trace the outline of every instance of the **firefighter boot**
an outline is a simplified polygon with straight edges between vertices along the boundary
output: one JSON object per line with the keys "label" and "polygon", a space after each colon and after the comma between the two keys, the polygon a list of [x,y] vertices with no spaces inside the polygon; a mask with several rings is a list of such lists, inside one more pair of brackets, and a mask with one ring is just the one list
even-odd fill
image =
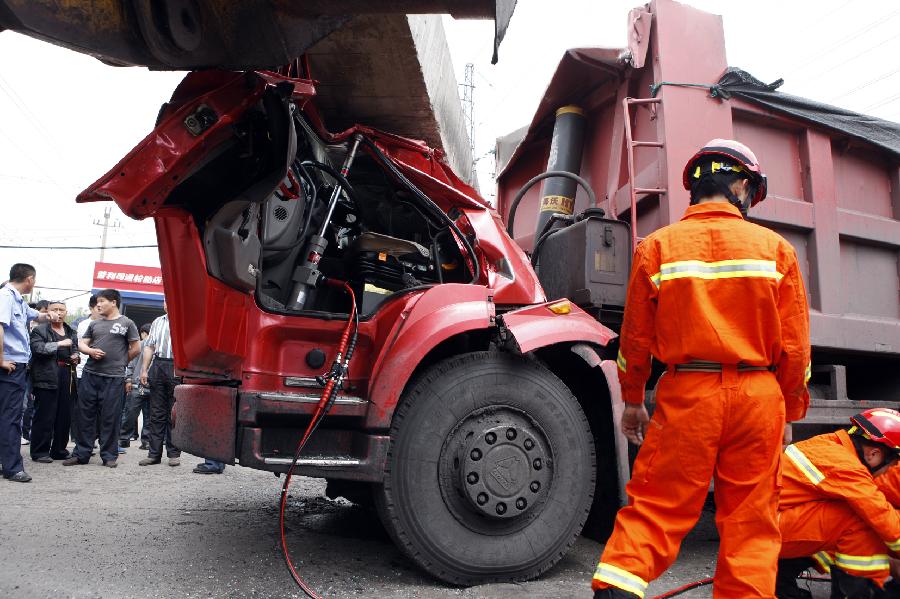
{"label": "firefighter boot", "polygon": [[616,587],[610,587],[602,589],[597,589],[594,594],[594,599],[639,599],[637,595],[623,590]]}
{"label": "firefighter boot", "polygon": [[778,559],[778,566],[775,592],[778,599],[813,599],[809,590],[799,588],[797,582],[797,578],[801,573],[814,565],[814,561],[810,558],[792,558],[790,559]]}
{"label": "firefighter boot", "polygon": [[838,568],[833,566],[831,570],[832,587],[831,594],[831,599],[874,599],[877,588],[871,580],[864,578],[851,575]]}

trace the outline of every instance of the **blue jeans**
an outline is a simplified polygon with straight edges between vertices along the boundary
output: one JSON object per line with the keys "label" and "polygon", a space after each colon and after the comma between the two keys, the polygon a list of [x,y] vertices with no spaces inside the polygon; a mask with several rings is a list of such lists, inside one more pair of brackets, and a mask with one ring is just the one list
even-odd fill
{"label": "blue jeans", "polygon": [[21,443],[23,406],[25,398],[27,374],[27,364],[16,363],[16,368],[11,374],[0,368],[0,462],[2,462],[2,476],[8,478],[24,470],[21,455]]}
{"label": "blue jeans", "polygon": [[224,463],[216,461],[209,459],[205,459],[205,465],[210,469],[218,470],[220,472],[224,471],[225,467]]}

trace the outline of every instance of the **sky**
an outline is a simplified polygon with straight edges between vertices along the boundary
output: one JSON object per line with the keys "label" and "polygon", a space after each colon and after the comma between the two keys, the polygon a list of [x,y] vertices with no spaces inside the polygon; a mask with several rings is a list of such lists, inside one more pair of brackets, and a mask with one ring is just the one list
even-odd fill
{"label": "sky", "polygon": [[[4,210],[0,225],[0,245],[12,245],[19,249],[0,248],[0,280],[13,262],[23,261],[35,264],[42,298],[68,298],[90,288],[94,261],[100,258],[100,250],[29,250],[20,246],[99,245],[104,207],[113,207],[108,245],[136,245],[156,243],[152,221],[134,221],[124,216],[110,203],[75,205],[76,195],[110,169],[151,130],[158,111],[184,74],[107,66],[90,57],[10,32],[1,32],[0,37],[0,189]],[[785,78],[784,91],[896,121],[900,115],[900,4],[883,0],[852,0],[723,2],[719,0],[688,0],[688,4],[723,16],[729,65],[740,67],[766,82]],[[496,138],[529,123],[538,102],[566,48],[587,46],[624,47],[628,9],[640,4],[634,0],[519,0],[496,66],[490,64],[493,25],[492,21],[459,21],[445,16],[444,21],[458,82],[463,82],[465,65],[473,63],[475,139],[480,188],[487,197],[494,193],[492,149]],[[106,250],[106,262],[158,266],[155,249]],[[70,310],[87,304],[87,294],[68,300]]]}

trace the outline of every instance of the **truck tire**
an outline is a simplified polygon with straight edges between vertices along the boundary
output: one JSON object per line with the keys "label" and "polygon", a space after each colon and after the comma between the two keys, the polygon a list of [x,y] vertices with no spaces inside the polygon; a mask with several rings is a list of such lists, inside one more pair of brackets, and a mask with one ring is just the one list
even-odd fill
{"label": "truck tire", "polygon": [[375,488],[375,500],[382,522],[394,541],[416,564],[440,580],[459,585],[529,580],[543,573],[559,561],[578,537],[591,507],[596,477],[594,444],[588,420],[574,396],[562,381],[536,362],[525,357],[497,352],[476,352],[452,357],[427,369],[406,389],[394,415],[383,483]]}

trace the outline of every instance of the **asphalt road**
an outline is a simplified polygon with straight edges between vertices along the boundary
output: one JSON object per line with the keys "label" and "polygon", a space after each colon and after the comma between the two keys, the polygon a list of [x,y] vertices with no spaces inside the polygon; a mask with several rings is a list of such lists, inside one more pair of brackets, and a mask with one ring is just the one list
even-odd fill
{"label": "asphalt road", "polygon": [[[234,598],[305,597],[293,583],[282,560],[277,533],[277,502],[281,483],[274,475],[230,465],[222,475],[197,475],[190,471],[200,460],[184,453],[180,467],[136,465],[145,454],[133,446],[114,470],[101,467],[96,457],[89,465],[65,468],[58,462],[48,465],[31,462],[24,447],[27,471],[35,478],[30,485],[0,481],[0,598]],[[374,513],[341,500],[325,499],[323,479],[294,478],[289,505],[289,547],[302,574],[324,597],[451,598],[590,598],[589,580],[602,546],[581,537],[569,555],[541,579],[526,583],[487,585],[465,589],[448,587],[422,573],[394,547]],[[713,573],[718,542],[710,512],[705,512],[696,529],[689,536],[674,567],[650,587],[647,598]],[[709,586],[679,595],[686,598],[712,597]]]}

